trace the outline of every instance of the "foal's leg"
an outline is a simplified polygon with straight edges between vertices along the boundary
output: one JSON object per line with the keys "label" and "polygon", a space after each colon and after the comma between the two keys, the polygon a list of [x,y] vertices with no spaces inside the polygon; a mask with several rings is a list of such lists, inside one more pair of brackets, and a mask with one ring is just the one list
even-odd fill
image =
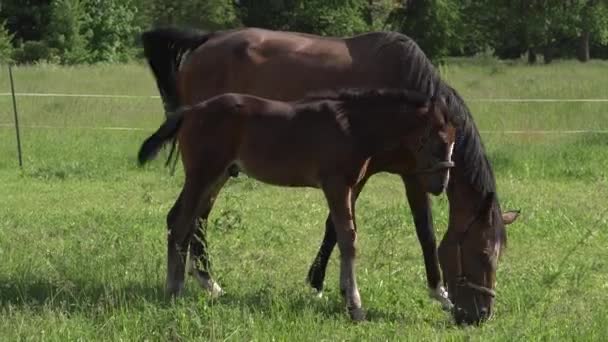
{"label": "foal's leg", "polygon": [[193,206],[197,205],[193,201],[193,190],[187,181],[182,191],[167,217],[168,234],[167,239],[167,269],[166,290],[168,295],[173,296],[179,296],[183,290],[184,282],[185,264],[187,256],[187,248],[191,237],[194,219],[192,215],[194,213]]}
{"label": "foal's leg", "polygon": [[408,177],[401,175],[406,189],[406,195],[413,217],[419,242],[422,249],[425,266],[427,282],[430,297],[440,302],[445,310],[451,309],[452,305],[448,297],[448,293],[442,284],[440,268],[437,251],[437,247],[433,224],[429,195],[423,190],[419,181],[414,177]]}
{"label": "foal's leg", "polygon": [[209,195],[202,200],[200,213],[194,233],[193,237],[190,242],[190,273],[197,281],[200,286],[214,297],[219,296],[223,294],[223,290],[212,278],[210,273],[211,269],[211,264],[208,253],[207,246],[206,230],[208,225],[208,217],[213,207],[215,201],[220,190],[228,178],[227,175],[220,178],[215,186],[209,191]]}
{"label": "foal's leg", "polygon": [[362,308],[360,296],[356,281],[355,269],[356,241],[356,233],[351,206],[351,201],[352,189],[341,182],[326,182],[323,186],[323,190],[329,205],[332,219],[334,223],[335,227],[338,245],[340,249],[341,258],[340,277],[340,288],[346,303],[346,306],[353,321],[360,321],[365,320],[365,315]]}
{"label": "foal's leg", "polygon": [[167,218],[168,230],[168,257],[166,289],[168,294],[172,296],[177,296],[181,294],[184,286],[185,264],[190,241],[195,229],[195,220],[198,214],[201,201],[208,192],[210,185],[214,184],[218,176],[218,172],[210,172],[206,171],[193,174],[192,172],[186,174],[186,178],[183,189],[178,199],[173,207],[170,211]]}
{"label": "foal's leg", "polygon": [[[326,220],[324,237],[318,252],[313,262],[310,267],[307,278],[308,283],[317,291],[317,296],[321,297],[322,295],[324,280],[329,259],[337,241],[335,229],[331,216],[329,214]],[[353,189],[351,199],[351,208],[355,230],[357,227],[355,213],[356,201],[362,190],[369,178],[367,175]]]}

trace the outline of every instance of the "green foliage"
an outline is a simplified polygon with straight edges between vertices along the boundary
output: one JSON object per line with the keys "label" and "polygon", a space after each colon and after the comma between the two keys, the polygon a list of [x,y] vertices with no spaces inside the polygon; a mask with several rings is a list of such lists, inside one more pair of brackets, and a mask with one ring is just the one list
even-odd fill
{"label": "green foliage", "polygon": [[[608,0],[407,0],[403,1],[389,0],[187,0],[181,1],[151,0],[1,0],[0,21],[6,20],[6,26],[12,35],[13,46],[22,46],[23,42],[44,40],[50,49],[50,60],[68,64],[104,62],[123,62],[138,56],[137,37],[142,30],[161,25],[174,25],[213,30],[233,29],[241,25],[335,36],[349,36],[373,30],[391,30],[400,31],[414,38],[429,57],[437,61],[448,55],[462,55],[469,56],[492,51],[500,58],[518,58],[527,53],[534,62],[536,54],[544,53],[546,61],[551,61],[553,55],[564,57],[580,56],[581,46],[591,46],[591,56],[605,56],[608,43]],[[43,54],[42,44],[31,44],[17,54],[27,60]]]}
{"label": "green foliage", "polygon": [[579,11],[580,14],[576,17],[578,26],[582,28],[578,31],[587,31],[591,33],[593,40],[607,46],[608,42],[608,1],[604,0],[600,1],[591,1],[586,1],[586,3]]}
{"label": "green foliage", "polygon": [[86,0],[85,5],[87,16],[82,28],[87,32],[88,38],[88,42],[87,47],[90,52],[90,62],[124,62],[130,59],[134,52],[133,48],[136,34],[138,30],[133,24],[137,10],[130,0]]}
{"label": "green foliage", "polygon": [[87,38],[82,31],[87,18],[82,0],[56,0],[52,2],[51,11],[51,20],[49,24],[47,40],[49,46],[55,49],[57,54],[57,58],[63,63],[68,64],[74,64],[87,62],[89,57],[86,45],[87,43]]}
{"label": "green foliage", "polygon": [[406,2],[404,7],[396,9],[391,16],[390,20],[394,28],[408,35],[414,39],[431,59],[439,59],[446,56],[451,49],[460,48],[461,41],[458,37],[457,32],[458,25],[460,21],[460,15],[458,3],[454,0],[429,0],[427,1],[414,1]]}
{"label": "green foliage", "polygon": [[310,0],[306,1],[299,1],[295,7],[293,28],[299,31],[317,33],[322,35],[335,36],[346,36],[364,32],[368,27],[362,15],[364,9],[367,1],[355,0],[336,0],[332,1],[322,0]]}
{"label": "green foliage", "polygon": [[[369,0],[306,0],[242,0],[238,3],[243,22],[247,26],[286,30],[313,33],[332,36],[347,36],[370,30],[370,22],[366,21],[365,14],[369,7]],[[380,5],[375,7],[382,14],[384,7]]]}
{"label": "green foliage", "polygon": [[45,41],[27,41],[20,47],[15,50],[13,54],[13,59],[18,63],[29,64],[34,63],[40,61],[52,61],[53,53],[52,49],[49,47]]}
{"label": "green foliage", "polygon": [[42,40],[50,18],[49,13],[50,5],[52,0],[2,0],[0,3],[0,20],[6,20],[9,31],[15,35],[15,39],[19,41],[38,40]]}
{"label": "green foliage", "polygon": [[151,25],[173,25],[190,26],[213,30],[231,28],[239,25],[239,20],[235,6],[232,0],[192,0],[188,1],[144,0],[136,0],[139,11],[138,19],[142,27],[147,27]]}
{"label": "green foliage", "polygon": [[6,28],[6,24],[4,21],[0,21],[0,64],[8,63],[12,61],[13,47],[11,41],[13,36]]}

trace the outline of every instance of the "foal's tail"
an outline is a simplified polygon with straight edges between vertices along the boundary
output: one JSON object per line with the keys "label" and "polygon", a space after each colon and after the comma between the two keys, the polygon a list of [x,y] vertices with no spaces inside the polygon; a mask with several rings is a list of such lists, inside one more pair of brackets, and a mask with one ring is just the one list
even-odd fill
{"label": "foal's tail", "polygon": [[[183,121],[184,114],[188,108],[178,109],[176,112],[169,115],[159,129],[144,141],[138,153],[138,161],[140,166],[153,159],[154,159],[162,147],[171,140],[175,140],[180,127]],[[170,156],[166,163],[168,164],[172,156]]]}

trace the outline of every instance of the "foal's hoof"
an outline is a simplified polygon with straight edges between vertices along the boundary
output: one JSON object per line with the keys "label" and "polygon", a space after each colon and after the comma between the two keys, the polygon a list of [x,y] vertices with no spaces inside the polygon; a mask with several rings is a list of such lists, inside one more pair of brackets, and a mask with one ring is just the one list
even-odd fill
{"label": "foal's hoof", "polygon": [[363,322],[366,321],[366,315],[363,309],[361,308],[351,308],[350,310],[349,308],[349,313],[351,320],[355,323]]}

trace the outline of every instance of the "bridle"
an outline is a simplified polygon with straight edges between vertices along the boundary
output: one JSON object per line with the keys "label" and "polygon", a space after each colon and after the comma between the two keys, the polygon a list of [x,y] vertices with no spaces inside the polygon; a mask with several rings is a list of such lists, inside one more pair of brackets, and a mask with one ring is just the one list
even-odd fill
{"label": "bridle", "polygon": [[459,240],[456,247],[457,259],[457,269],[456,284],[457,288],[466,288],[474,290],[485,295],[493,298],[496,297],[496,293],[493,289],[480,285],[474,283],[467,279],[462,267],[463,263],[463,259],[461,251],[462,247],[462,242],[463,241]]}
{"label": "bridle", "polygon": [[485,295],[493,298],[496,297],[496,292],[492,289],[485,286],[479,285],[469,280],[463,270],[464,259],[461,251],[462,247],[463,241],[471,226],[477,218],[476,216],[467,226],[466,230],[462,233],[461,238],[458,239],[456,246],[457,261],[457,265],[456,288],[467,288],[478,292]]}

